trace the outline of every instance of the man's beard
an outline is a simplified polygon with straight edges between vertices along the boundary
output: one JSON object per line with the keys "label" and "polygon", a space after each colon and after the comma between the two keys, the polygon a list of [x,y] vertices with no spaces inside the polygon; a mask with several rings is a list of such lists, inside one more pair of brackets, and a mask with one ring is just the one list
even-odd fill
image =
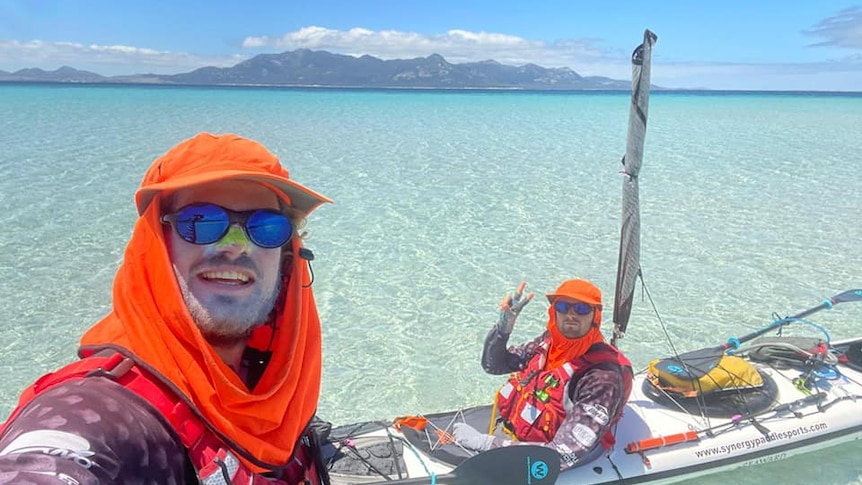
{"label": "man's beard", "polygon": [[272,289],[268,291],[264,288],[260,288],[251,295],[243,298],[224,295],[207,295],[210,303],[206,305],[198,299],[190,289],[187,282],[177,275],[177,279],[184,301],[193,320],[206,340],[212,345],[228,345],[247,340],[253,330],[269,321],[281,290],[281,278],[277,277]]}

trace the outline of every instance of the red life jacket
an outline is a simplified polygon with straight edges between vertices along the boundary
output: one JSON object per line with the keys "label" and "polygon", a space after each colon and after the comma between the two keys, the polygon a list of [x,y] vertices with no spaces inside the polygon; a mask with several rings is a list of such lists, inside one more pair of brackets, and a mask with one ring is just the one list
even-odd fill
{"label": "red life jacket", "polygon": [[[543,370],[550,343],[550,336],[539,345],[539,350],[531,359],[523,370],[510,374],[509,380],[501,387],[496,396],[496,406],[505,426],[517,440],[548,443],[553,440],[566,415],[564,402],[567,385],[570,381],[576,381],[589,370],[598,364],[611,363],[619,365],[624,373],[623,403],[628,400],[632,386],[632,375],[631,364],[622,353],[606,343],[598,343],[591,346],[585,354],[555,369]],[[602,446],[609,449],[615,441],[611,430],[614,424],[621,418],[624,407],[622,404],[610,418],[611,426],[602,438]]]}
{"label": "red life jacket", "polygon": [[[5,423],[0,423],[0,435],[33,398],[55,385],[74,380],[93,376],[108,377],[143,398],[162,414],[181,439],[202,485],[211,485],[229,483],[255,485],[327,485],[328,480],[321,462],[315,437],[310,430],[306,430],[297,442],[292,458],[280,470],[282,478],[276,480],[254,472],[238,459],[228,444],[232,441],[221,433],[207,426],[194,406],[156,373],[117,351],[102,352],[72,363],[54,372],[44,375],[22,393],[17,406]],[[257,462],[253,457],[246,456],[249,461]]]}

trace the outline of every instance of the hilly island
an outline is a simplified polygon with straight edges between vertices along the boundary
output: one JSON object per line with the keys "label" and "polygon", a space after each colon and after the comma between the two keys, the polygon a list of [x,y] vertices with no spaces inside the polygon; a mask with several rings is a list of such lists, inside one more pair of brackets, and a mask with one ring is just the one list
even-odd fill
{"label": "hilly island", "polygon": [[383,60],[369,55],[357,57],[307,49],[299,49],[276,54],[261,54],[230,67],[204,67],[189,72],[168,75],[146,74],[106,76],[65,66],[53,71],[32,68],[11,72],[0,71],[0,82],[33,82],[107,84],[154,84],[177,85],[363,88],[564,90],[631,90],[631,82],[596,76],[582,76],[570,68],[547,68],[532,64],[517,66],[505,65],[493,60],[456,64],[450,63],[438,54],[410,59]]}

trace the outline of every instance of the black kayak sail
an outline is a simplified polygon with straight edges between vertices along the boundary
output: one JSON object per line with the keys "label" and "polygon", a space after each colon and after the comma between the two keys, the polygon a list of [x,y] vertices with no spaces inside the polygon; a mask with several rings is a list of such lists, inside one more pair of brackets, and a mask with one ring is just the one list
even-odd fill
{"label": "black kayak sail", "polygon": [[625,334],[631,312],[636,280],[641,276],[640,257],[640,219],[638,178],[643,159],[643,153],[647,122],[650,87],[650,70],[652,49],[658,37],[652,32],[645,30],[643,43],[636,48],[632,55],[632,93],[628,128],[626,152],[622,160],[623,168],[623,195],[621,233],[615,293],[613,321],[614,327],[611,343],[615,345],[617,339],[622,338]]}

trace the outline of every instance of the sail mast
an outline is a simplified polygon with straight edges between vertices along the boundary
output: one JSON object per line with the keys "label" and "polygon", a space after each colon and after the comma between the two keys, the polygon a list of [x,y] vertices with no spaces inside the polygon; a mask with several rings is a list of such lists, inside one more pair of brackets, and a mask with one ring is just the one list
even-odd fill
{"label": "sail mast", "polygon": [[613,316],[614,328],[611,344],[616,346],[616,340],[622,338],[625,334],[632,308],[636,280],[641,276],[640,257],[640,219],[638,177],[643,159],[643,152],[647,121],[650,86],[650,72],[652,48],[657,40],[657,35],[645,29],[643,43],[634,50],[632,56],[632,92],[628,128],[626,153],[622,160],[623,168],[623,198],[621,232]]}

